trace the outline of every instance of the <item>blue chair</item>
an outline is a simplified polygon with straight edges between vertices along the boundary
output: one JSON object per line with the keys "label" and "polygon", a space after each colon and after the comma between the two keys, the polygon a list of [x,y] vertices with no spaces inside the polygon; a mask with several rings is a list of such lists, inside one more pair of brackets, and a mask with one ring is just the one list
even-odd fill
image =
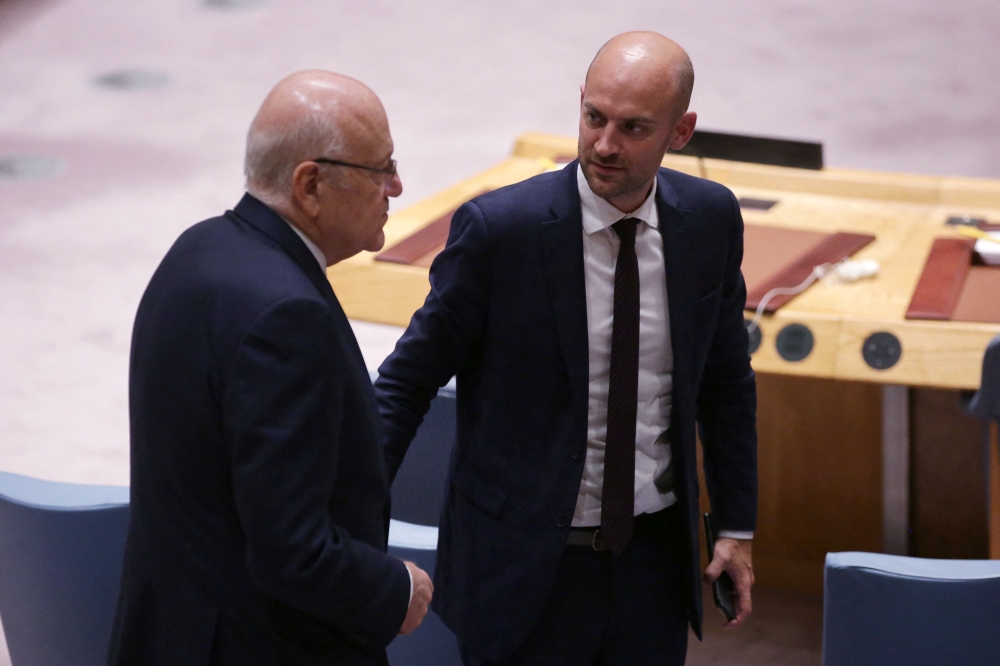
{"label": "blue chair", "polygon": [[[410,634],[397,637],[388,647],[387,652],[392,666],[461,666],[457,639],[434,612],[430,610],[419,628]],[[389,554],[402,559],[411,561],[432,576],[435,568],[438,531],[436,527],[418,525],[390,520]]]}
{"label": "blue chair", "polygon": [[118,592],[127,529],[129,488],[49,482],[0,471],[0,611],[12,666],[53,666],[69,664],[80,666],[105,665]]}
{"label": "blue chair", "polygon": [[973,397],[969,405],[969,412],[974,415],[986,421],[1000,421],[1000,334],[991,340],[984,355],[981,383],[980,389]]}
{"label": "blue chair", "polygon": [[415,435],[392,486],[392,517],[400,521],[420,525],[437,526],[445,494],[450,458],[456,435],[456,413],[455,390],[451,385],[441,388],[435,399],[431,401],[430,407]]}
{"label": "blue chair", "polygon": [[[456,423],[455,389],[453,383],[441,389],[431,405],[409,448],[392,486],[392,518],[390,522],[389,555],[412,561],[432,576],[435,569],[439,518],[445,494],[450,458],[455,439]],[[387,651],[392,666],[461,666],[456,637],[431,610],[418,630],[406,636],[397,637],[389,646]]]}
{"label": "blue chair", "polygon": [[883,666],[901,664],[908,666],[938,666],[946,664],[1000,664],[1000,560],[936,560],[868,553],[828,553],[825,568],[823,666]]}

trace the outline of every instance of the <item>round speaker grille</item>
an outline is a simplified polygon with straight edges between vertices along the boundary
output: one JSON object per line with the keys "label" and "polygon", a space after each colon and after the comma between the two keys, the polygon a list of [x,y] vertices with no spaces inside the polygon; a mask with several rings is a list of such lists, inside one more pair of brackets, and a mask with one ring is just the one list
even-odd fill
{"label": "round speaker grille", "polygon": [[801,361],[810,355],[814,345],[814,338],[809,328],[800,324],[789,324],[781,330],[776,339],[776,348],[779,355],[786,361],[795,362]]}
{"label": "round speaker grille", "polygon": [[866,363],[875,370],[885,370],[894,366],[901,357],[902,350],[900,341],[894,334],[887,332],[877,332],[870,335],[864,342],[862,348],[862,355]]}

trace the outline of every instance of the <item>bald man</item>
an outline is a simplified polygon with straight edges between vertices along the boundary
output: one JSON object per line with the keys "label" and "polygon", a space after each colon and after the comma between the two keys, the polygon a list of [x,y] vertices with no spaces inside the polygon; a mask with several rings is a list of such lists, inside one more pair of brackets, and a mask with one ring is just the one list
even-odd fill
{"label": "bald man", "polygon": [[131,510],[123,577],[109,660],[109,665],[386,665],[385,647],[397,634],[411,632],[423,619],[433,589],[426,572],[386,555],[389,494],[370,379],[352,330],[325,275],[326,267],[364,250],[380,250],[390,199],[402,193],[386,115],[376,95],[359,81],[328,72],[305,71],[286,78],[267,96],[248,132],[245,167],[248,194],[229,212],[191,227],[176,241],[153,276],[141,301],[134,326],[130,373],[131,459]]}
{"label": "bald man", "polygon": [[599,50],[581,89],[579,158],[565,168],[473,199],[454,214],[447,245],[430,268],[431,291],[381,370],[375,392],[384,422],[390,478],[397,470],[431,397],[453,374],[457,376],[458,432],[441,522],[434,608],[459,638],[465,665],[671,665],[685,662],[688,625],[700,636],[702,620],[696,434],[700,430],[707,488],[720,534],[706,581],[728,570],[738,588],[736,627],[750,614],[751,544],[756,514],[755,384],[743,321],[742,222],[735,196],[721,185],[659,167],[666,150],[682,148],[695,130],[696,116],[687,110],[694,78],[689,58],[678,45],[661,35],[646,32],[621,34]]}

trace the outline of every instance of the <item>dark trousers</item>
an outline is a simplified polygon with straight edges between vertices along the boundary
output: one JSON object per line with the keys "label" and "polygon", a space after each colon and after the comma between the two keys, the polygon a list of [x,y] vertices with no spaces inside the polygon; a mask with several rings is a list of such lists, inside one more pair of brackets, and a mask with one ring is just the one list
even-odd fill
{"label": "dark trousers", "polygon": [[498,662],[488,660],[461,646],[462,661],[467,666],[683,666],[687,648],[688,626],[688,561],[682,511],[675,505],[662,511],[637,517],[633,538],[618,557],[581,546],[567,546],[554,586],[537,625],[524,643],[510,657]]}

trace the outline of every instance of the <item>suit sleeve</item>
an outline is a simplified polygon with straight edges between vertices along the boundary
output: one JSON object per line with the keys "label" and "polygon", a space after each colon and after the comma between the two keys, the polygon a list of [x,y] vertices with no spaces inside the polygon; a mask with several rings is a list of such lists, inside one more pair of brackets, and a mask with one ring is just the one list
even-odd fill
{"label": "suit sleeve", "polygon": [[490,285],[488,234],[483,214],[475,202],[468,202],[458,209],[453,217],[446,247],[435,259],[430,270],[431,288],[423,306],[416,312],[393,352],[380,367],[375,386],[376,399],[383,424],[383,440],[389,479],[393,479],[420,424],[439,388],[468,367],[481,351],[481,342],[486,324]]}
{"label": "suit sleeve", "polygon": [[746,298],[746,287],[740,270],[743,254],[743,222],[735,197],[728,192],[732,212],[725,269],[721,289],[718,317],[697,397],[697,417],[704,455],[704,472],[715,524],[719,530],[752,531],[756,528],[757,499],[757,468],[756,401],[755,376],[750,364],[747,333],[743,314]]}
{"label": "suit sleeve", "polygon": [[340,332],[326,304],[303,299],[280,302],[262,314],[243,338],[232,363],[224,399],[224,426],[232,459],[232,481],[237,510],[246,536],[246,562],[255,585],[265,594],[332,627],[353,642],[380,650],[396,636],[408,609],[409,579],[404,563],[365,543],[351,538],[346,530],[330,522],[328,508],[338,470],[341,424],[346,417],[342,407],[348,378],[343,345],[333,344]]}

